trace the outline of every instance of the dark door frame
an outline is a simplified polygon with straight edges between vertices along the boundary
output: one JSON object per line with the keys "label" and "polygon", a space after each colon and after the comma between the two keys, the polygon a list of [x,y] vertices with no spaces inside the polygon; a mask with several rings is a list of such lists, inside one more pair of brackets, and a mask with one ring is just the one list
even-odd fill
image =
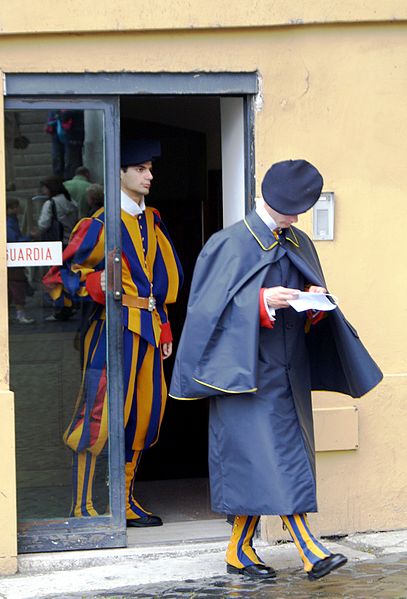
{"label": "dark door frame", "polygon": [[[109,502],[111,515],[86,518],[74,518],[25,521],[18,534],[18,548],[20,553],[31,552],[67,550],[126,546],[126,527],[124,511],[124,497],[121,491],[124,487],[124,455],[122,449],[124,442],[123,411],[120,407],[120,399],[123,395],[123,379],[117,374],[122,372],[122,319],[121,302],[115,301],[114,290],[107,292],[107,359],[109,414]],[[59,97],[52,99],[5,98],[5,109],[24,110],[65,108],[78,109],[96,109],[104,112],[105,189],[109,201],[106,205],[105,248],[106,260],[120,253],[121,243],[120,218],[120,197],[119,178],[115,176],[119,169],[119,106],[118,99],[113,97],[89,99]]]}

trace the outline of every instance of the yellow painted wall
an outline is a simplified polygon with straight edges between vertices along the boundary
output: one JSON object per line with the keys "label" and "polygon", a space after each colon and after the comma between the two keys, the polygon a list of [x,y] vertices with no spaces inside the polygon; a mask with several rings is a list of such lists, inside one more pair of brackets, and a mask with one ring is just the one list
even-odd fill
{"label": "yellow painted wall", "polygon": [[[335,192],[336,204],[335,241],[316,243],[331,291],[337,295],[346,314],[385,373],[385,382],[362,400],[353,400],[331,394],[320,394],[315,399],[315,407],[357,405],[359,409],[359,449],[351,451],[318,453],[318,475],[320,514],[312,518],[318,530],[326,533],[407,527],[407,440],[404,417],[407,388],[406,340],[407,334],[407,278],[405,272],[406,251],[404,237],[407,179],[407,127],[405,95],[407,64],[407,21],[372,24],[291,26],[253,29],[108,33],[0,36],[0,68],[7,72],[152,71],[258,71],[261,81],[255,124],[257,193],[264,173],[271,163],[280,159],[304,157],[317,165],[324,175],[326,190]],[[371,3],[341,2],[332,2],[345,20],[351,18],[350,8],[367,11],[373,4],[385,19],[392,6],[401,16],[405,2]],[[4,30],[13,31],[12,11],[2,9]],[[5,342],[6,324],[3,312],[0,330],[1,348]],[[269,537],[281,535],[276,525],[267,522]],[[4,354],[0,351],[2,374],[7,371]],[[301,219],[305,229],[310,231],[310,216]],[[0,234],[4,237],[4,223],[0,221]],[[44,23],[45,30],[58,27]]]}
{"label": "yellow painted wall", "polygon": [[[14,423],[14,398],[13,393],[0,390],[0,450],[2,458],[0,468],[0,528],[1,532],[0,539],[0,574],[11,574],[15,572],[17,567],[17,540],[16,517],[16,495],[15,472],[15,446]],[[3,300],[1,302],[2,308],[4,305]]]}
{"label": "yellow painted wall", "polygon": [[250,0],[172,0],[156,0],[150,3],[140,0],[100,0],[96,3],[92,0],[69,0],[69,2],[55,2],[55,0],[44,0],[40,3],[27,0],[16,0],[12,3],[3,3],[0,12],[0,34],[50,32],[118,31],[163,30],[239,27],[251,27],[286,26],[317,23],[398,21],[407,18],[407,4],[402,0],[259,0],[254,3]]}
{"label": "yellow painted wall", "polygon": [[[8,375],[9,370],[8,359],[8,311],[7,288],[6,253],[5,241],[6,239],[4,190],[5,186],[4,157],[4,146],[0,142],[0,185],[1,203],[0,210],[1,214],[0,223],[0,356],[0,454],[2,456],[0,464],[0,574],[10,574],[16,571],[17,561],[16,502],[15,465],[14,406],[14,396],[8,389],[9,384]],[[2,118],[0,121],[0,140],[4,140],[4,130]],[[3,111],[3,98],[0,94],[0,115]]]}

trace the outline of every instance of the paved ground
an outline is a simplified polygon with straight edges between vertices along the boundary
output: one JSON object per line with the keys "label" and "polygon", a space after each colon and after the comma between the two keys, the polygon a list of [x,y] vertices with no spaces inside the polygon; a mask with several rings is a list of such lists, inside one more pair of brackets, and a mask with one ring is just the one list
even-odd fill
{"label": "paved ground", "polygon": [[261,541],[257,542],[257,549],[264,559],[278,570],[277,582],[265,583],[253,583],[234,576],[225,576],[224,555],[226,541],[196,543],[167,546],[149,546],[120,550],[25,556],[21,557],[21,574],[0,579],[0,599],[83,599],[104,598],[117,599],[133,597],[137,599],[169,598],[174,599],[234,598],[261,599],[270,597],[276,599],[335,599],[339,598],[358,599],[407,599],[407,530],[350,536],[327,544],[331,550],[345,553],[349,558],[348,565],[321,581],[311,582],[303,575],[296,550],[291,543],[270,547]]}
{"label": "paved ground", "polygon": [[93,593],[88,595],[78,594],[65,595],[64,599],[92,598],[127,599],[131,598],[136,599],[222,599],[226,598],[245,599],[336,599],[340,598],[357,599],[385,598],[400,599],[407,597],[407,555],[397,554],[365,563],[354,563],[319,582],[309,582],[298,569],[283,570],[276,582],[262,583],[255,583],[231,577],[217,577],[195,581],[186,581],[179,583],[164,583],[139,587],[131,587],[114,592]]}

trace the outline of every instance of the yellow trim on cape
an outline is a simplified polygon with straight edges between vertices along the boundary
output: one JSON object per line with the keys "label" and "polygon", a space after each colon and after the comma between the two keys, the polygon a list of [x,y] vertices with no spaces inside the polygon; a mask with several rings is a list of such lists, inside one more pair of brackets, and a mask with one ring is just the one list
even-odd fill
{"label": "yellow trim on cape", "polygon": [[168,395],[172,398],[178,400],[197,400],[205,398],[203,397],[191,397],[193,398],[187,397],[178,397],[173,395],[169,393]]}
{"label": "yellow trim on cape", "polygon": [[294,230],[290,227],[289,229],[292,234],[294,238],[294,240],[289,237],[286,234],[286,240],[290,241],[294,245],[298,248],[300,247],[299,244],[299,242],[295,234]]}
{"label": "yellow trim on cape", "polygon": [[256,235],[249,225],[245,218],[244,220],[244,223],[263,250],[268,251],[272,249],[277,245],[278,245],[278,241],[275,241],[272,245],[268,247],[264,246],[260,240]]}
{"label": "yellow trim on cape", "polygon": [[199,380],[194,377],[193,376],[193,380],[205,386],[209,387],[213,389],[227,393],[236,394],[246,393],[255,392],[259,389],[258,388],[248,389],[249,390],[234,391],[220,388],[205,382]]}

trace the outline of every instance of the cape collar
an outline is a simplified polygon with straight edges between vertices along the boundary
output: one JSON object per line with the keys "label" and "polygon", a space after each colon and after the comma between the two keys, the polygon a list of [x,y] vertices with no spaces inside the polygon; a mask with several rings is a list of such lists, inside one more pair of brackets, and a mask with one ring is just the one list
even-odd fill
{"label": "cape collar", "polygon": [[[244,219],[244,223],[245,225],[264,251],[268,251],[274,248],[279,243],[274,234],[260,217],[254,208]],[[284,229],[280,235],[283,235],[287,241],[291,242],[294,246],[298,248],[300,244],[293,228],[291,227],[288,229]]]}

